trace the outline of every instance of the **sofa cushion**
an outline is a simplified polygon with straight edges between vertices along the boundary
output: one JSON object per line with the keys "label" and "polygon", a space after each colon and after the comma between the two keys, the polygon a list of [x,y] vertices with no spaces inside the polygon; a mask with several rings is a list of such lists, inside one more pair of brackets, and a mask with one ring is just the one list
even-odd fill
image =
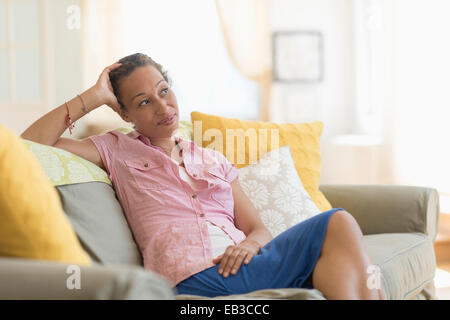
{"label": "sofa cushion", "polygon": [[[320,146],[320,138],[323,128],[323,123],[319,121],[307,123],[300,123],[296,124],[290,123],[280,124],[272,122],[252,121],[228,118],[196,112],[191,112],[191,117],[194,127],[194,142],[203,147],[213,148],[227,157],[229,161],[235,164],[238,169],[256,162],[265,152],[285,146],[290,146],[297,172],[305,188],[318,208],[322,211],[330,210],[332,206],[320,191],[319,186],[321,161]],[[196,121],[200,122],[201,126],[195,127]],[[227,154],[233,150],[234,155]],[[230,133],[232,138],[226,138]],[[203,135],[207,136],[203,140]],[[214,141],[210,142],[211,137]],[[237,144],[235,142],[237,136]]]}
{"label": "sofa cushion", "polygon": [[64,210],[69,218],[83,246],[94,261],[104,264],[125,264],[142,266],[142,258],[133,237],[120,204],[115,195],[113,188],[108,184],[101,182],[89,182],[59,186],[56,187],[59,193]]}
{"label": "sofa cushion", "polygon": [[316,289],[294,288],[279,288],[277,289],[268,289],[256,290],[248,293],[242,294],[235,294],[222,296],[210,297],[200,296],[198,295],[182,294],[175,295],[175,299],[180,300],[271,300],[275,299],[286,300],[326,300],[322,293]]}
{"label": "sofa cushion", "polygon": [[364,240],[373,263],[380,267],[381,273],[382,286],[385,293],[386,299],[409,299],[415,296],[433,280],[436,267],[434,251],[432,241],[427,235],[420,233],[387,233],[383,234],[369,235],[364,236]]}
{"label": "sofa cushion", "polygon": [[69,221],[64,213],[57,193],[50,182],[46,177],[38,161],[24,145],[21,139],[0,124],[0,256],[17,257],[71,263],[83,265],[89,265],[91,261],[87,253],[83,250]]}

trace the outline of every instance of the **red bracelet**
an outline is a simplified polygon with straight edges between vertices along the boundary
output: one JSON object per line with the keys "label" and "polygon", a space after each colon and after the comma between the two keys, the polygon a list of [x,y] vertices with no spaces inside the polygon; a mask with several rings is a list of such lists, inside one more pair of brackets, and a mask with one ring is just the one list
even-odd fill
{"label": "red bracelet", "polygon": [[65,120],[66,126],[68,127],[70,134],[72,134],[72,130],[74,127],[75,126],[73,122],[72,124],[72,119],[71,119],[67,102],[65,102],[67,112]]}

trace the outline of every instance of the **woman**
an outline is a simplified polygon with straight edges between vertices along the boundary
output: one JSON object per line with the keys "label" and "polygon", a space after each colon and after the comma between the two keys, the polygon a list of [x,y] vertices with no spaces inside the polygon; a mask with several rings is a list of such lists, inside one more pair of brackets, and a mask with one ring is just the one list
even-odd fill
{"label": "woman", "polygon": [[[383,299],[381,290],[368,289],[366,270],[371,264],[359,226],[350,214],[340,207],[327,211],[294,226],[273,239],[261,220],[258,213],[239,185],[238,170],[220,153],[207,148],[201,148],[174,135],[178,127],[179,112],[176,98],[166,73],[160,65],[144,54],[133,54],[104,69],[95,85],[78,96],[41,117],[22,134],[22,138],[67,150],[92,162],[107,171],[143,256],[145,268],[157,272],[175,286],[179,294],[193,294],[211,297],[220,295],[239,294],[260,289],[296,287],[319,289],[327,299]],[[64,131],[88,112],[105,104],[115,110],[124,121],[133,123],[135,130],[127,134],[113,131],[79,141],[61,137]]]}

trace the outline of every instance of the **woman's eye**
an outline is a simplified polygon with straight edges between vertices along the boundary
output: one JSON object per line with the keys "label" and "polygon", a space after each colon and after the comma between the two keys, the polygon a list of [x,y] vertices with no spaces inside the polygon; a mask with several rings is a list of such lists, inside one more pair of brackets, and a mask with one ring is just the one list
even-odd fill
{"label": "woman's eye", "polygon": [[[149,99],[144,99],[146,100],[141,101],[138,106],[140,106],[148,104],[151,102]],[[166,95],[168,92],[169,88],[166,88],[164,89],[160,92],[164,95]]]}

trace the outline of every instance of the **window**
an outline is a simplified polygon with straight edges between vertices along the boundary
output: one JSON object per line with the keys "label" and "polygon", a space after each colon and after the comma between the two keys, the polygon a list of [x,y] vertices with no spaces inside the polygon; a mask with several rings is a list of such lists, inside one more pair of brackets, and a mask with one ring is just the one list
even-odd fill
{"label": "window", "polygon": [[42,43],[44,39],[43,20],[43,2],[38,0],[28,1],[0,0],[0,71],[0,104],[9,106],[14,105],[20,109],[20,105],[40,104],[44,102],[43,60],[44,55]]}

